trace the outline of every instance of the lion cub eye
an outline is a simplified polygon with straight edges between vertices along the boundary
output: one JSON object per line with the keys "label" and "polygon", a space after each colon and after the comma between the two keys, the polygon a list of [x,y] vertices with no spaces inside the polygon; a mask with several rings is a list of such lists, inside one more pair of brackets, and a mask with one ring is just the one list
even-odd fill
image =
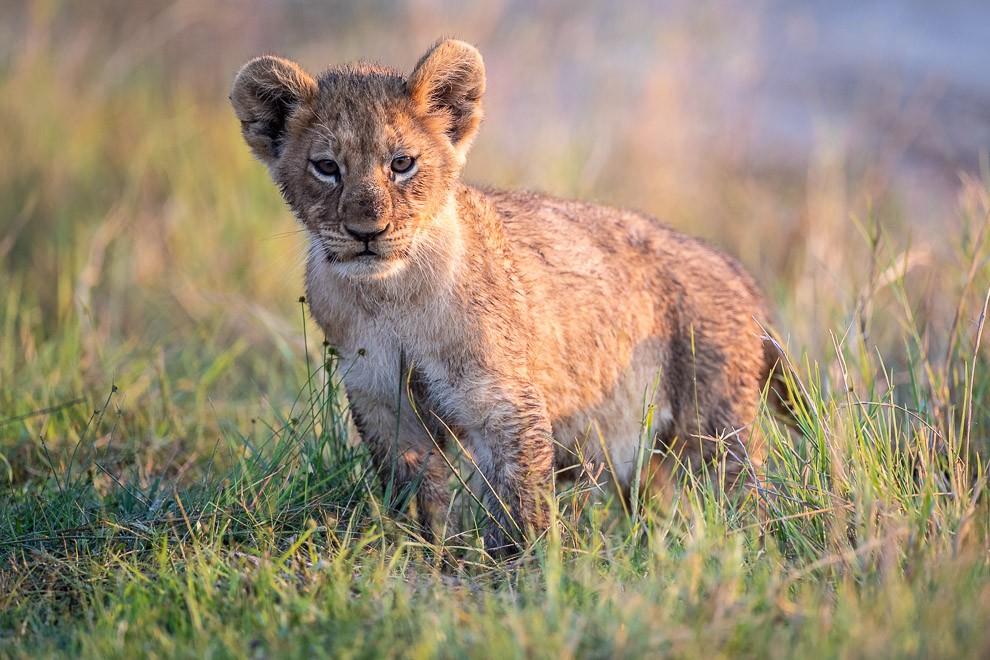
{"label": "lion cub eye", "polygon": [[340,174],[340,169],[338,164],[333,159],[317,159],[310,162],[316,174],[321,178],[339,178]]}
{"label": "lion cub eye", "polygon": [[402,174],[410,172],[415,164],[415,159],[407,155],[401,155],[394,158],[391,163],[391,170],[398,174]]}

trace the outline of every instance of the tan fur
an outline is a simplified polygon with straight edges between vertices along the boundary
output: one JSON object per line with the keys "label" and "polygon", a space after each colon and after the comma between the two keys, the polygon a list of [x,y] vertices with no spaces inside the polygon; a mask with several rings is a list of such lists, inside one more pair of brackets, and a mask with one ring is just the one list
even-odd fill
{"label": "tan fur", "polygon": [[[231,99],[248,145],[267,168],[311,238],[306,284],[311,313],[339,354],[354,421],[392,492],[407,494],[417,481],[417,508],[425,522],[443,514],[449,504],[448,467],[440,453],[456,439],[466,447],[488,485],[482,499],[494,518],[485,536],[488,549],[497,552],[513,548],[527,532],[540,532],[548,525],[545,510],[555,470],[575,465],[579,453],[589,463],[608,463],[619,489],[627,495],[638,473],[669,475],[675,462],[695,469],[710,466],[720,439],[727,450],[720,472],[729,488],[740,480],[747,456],[758,464],[763,450],[749,428],[771,367],[758,324],[768,313],[754,282],[733,259],[642,214],[534,194],[476,189],[459,181],[460,168],[480,123],[485,77],[481,57],[470,44],[442,40],[423,57],[409,77],[365,62],[330,69],[315,79],[291,62],[265,56],[247,63],[234,81]],[[340,178],[319,176],[312,161],[336,161]],[[405,155],[416,159],[412,174],[394,174],[391,163]],[[644,412],[652,405],[653,429],[643,430]]]}

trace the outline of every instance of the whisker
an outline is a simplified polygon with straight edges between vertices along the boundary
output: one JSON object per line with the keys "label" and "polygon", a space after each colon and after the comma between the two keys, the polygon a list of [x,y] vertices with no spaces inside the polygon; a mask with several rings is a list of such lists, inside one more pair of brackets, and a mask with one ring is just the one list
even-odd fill
{"label": "whisker", "polygon": [[297,235],[308,231],[304,228],[300,227],[299,228],[289,231],[282,232],[270,235],[270,236],[260,238],[259,240],[264,241],[269,241]]}

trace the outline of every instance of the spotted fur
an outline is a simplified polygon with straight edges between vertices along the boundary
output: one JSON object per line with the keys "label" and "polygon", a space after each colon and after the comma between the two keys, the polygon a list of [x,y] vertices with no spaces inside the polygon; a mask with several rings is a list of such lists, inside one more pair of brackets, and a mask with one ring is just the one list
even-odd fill
{"label": "spotted fur", "polygon": [[[447,39],[427,51],[409,76],[367,62],[331,68],[314,78],[292,62],[268,56],[249,61],[235,78],[231,99],[246,141],[265,166],[310,237],[306,285],[311,312],[340,356],[353,418],[391,492],[408,495],[415,485],[417,509],[424,522],[436,522],[449,507],[449,468],[441,453],[460,443],[477,465],[484,484],[482,498],[493,519],[486,532],[487,548],[496,553],[517,547],[527,534],[543,532],[556,469],[607,463],[612,480],[625,495],[639,481],[645,490],[661,490],[676,464],[711,469],[718,445],[726,449],[719,472],[729,488],[742,480],[747,459],[759,464],[763,446],[749,427],[776,355],[760,339],[768,311],[754,282],[733,259],[642,214],[535,194],[473,188],[458,177],[481,120],[485,75],[480,53],[468,44]],[[407,156],[415,161],[411,173],[393,171]],[[643,429],[644,412],[651,407],[652,429]]]}

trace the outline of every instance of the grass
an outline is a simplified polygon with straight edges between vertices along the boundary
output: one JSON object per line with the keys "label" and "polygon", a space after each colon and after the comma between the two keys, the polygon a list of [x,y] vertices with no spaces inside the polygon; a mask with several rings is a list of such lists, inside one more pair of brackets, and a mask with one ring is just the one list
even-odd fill
{"label": "grass", "polygon": [[[0,152],[17,155],[0,162],[0,656],[537,656],[985,656],[990,649],[990,515],[985,467],[990,424],[990,332],[984,332],[990,281],[990,187],[985,179],[963,178],[956,214],[919,224],[906,216],[895,197],[862,194],[851,170],[822,147],[806,170],[759,178],[722,159],[704,173],[654,161],[651,143],[615,135],[598,175],[583,167],[592,145],[546,142],[530,156],[546,166],[520,166],[499,109],[513,104],[509,90],[490,85],[489,115],[469,177],[638,204],[695,233],[716,237],[748,264],[772,296],[800,386],[810,402],[794,435],[764,413],[771,458],[762,517],[752,502],[729,507],[701,485],[679,491],[672,513],[645,501],[629,512],[607,497],[590,497],[589,483],[560,488],[554,501],[555,525],[523,558],[507,565],[487,560],[470,534],[444,540],[442,549],[424,544],[406,517],[387,515],[361,446],[353,444],[333,359],[298,303],[302,238],[259,164],[251,161],[221,91],[238,63],[205,61],[195,48],[167,47],[164,65],[141,59],[129,70],[114,28],[55,4],[36,3],[25,11],[19,39],[0,54]],[[614,110],[604,101],[582,116],[535,116],[533,124],[591,125]],[[677,86],[670,68],[658,67],[647,81],[653,105]],[[382,49],[410,59],[429,41],[414,34]],[[353,43],[382,30],[372,25],[324,59],[352,57]],[[692,114],[681,100],[660,109],[680,118]],[[621,183],[612,172],[621,162],[638,164]],[[512,55],[493,50],[490,63]]]}

